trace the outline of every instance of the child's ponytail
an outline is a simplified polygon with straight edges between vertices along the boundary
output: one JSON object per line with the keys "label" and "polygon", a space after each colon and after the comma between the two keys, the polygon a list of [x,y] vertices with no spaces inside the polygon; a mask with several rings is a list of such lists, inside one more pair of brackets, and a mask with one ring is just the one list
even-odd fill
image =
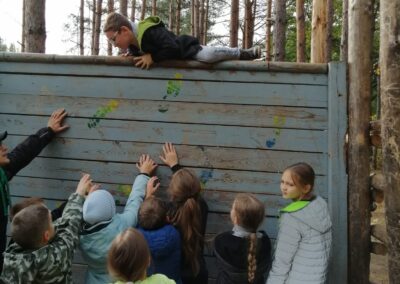
{"label": "child's ponytail", "polygon": [[256,253],[257,249],[257,237],[256,233],[251,233],[249,237],[248,259],[248,283],[253,283],[254,281],[256,271],[257,267]]}

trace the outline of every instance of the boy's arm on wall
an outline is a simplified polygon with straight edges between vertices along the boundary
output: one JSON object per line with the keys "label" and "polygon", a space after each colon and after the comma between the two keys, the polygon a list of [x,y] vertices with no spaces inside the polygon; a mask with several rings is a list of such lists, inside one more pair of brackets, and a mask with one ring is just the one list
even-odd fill
{"label": "boy's arm on wall", "polygon": [[6,174],[9,181],[23,168],[26,166],[45,148],[55,135],[55,134],[50,127],[46,127],[41,129],[35,134],[31,135],[21,143],[14,148],[8,155],[10,162],[8,165],[3,168]]}
{"label": "boy's arm on wall", "polygon": [[296,222],[291,215],[283,215],[281,218],[281,222],[276,246],[274,258],[271,270],[268,279],[267,284],[285,283],[291,268],[294,257],[298,249],[299,243],[301,240],[301,236],[299,231],[296,227]]}
{"label": "boy's arm on wall", "polygon": [[138,213],[140,206],[143,201],[145,196],[146,188],[147,183],[150,178],[144,174],[139,174],[136,178],[132,187],[130,195],[125,206],[124,211],[121,216],[125,221],[129,227],[136,226],[138,219]]}

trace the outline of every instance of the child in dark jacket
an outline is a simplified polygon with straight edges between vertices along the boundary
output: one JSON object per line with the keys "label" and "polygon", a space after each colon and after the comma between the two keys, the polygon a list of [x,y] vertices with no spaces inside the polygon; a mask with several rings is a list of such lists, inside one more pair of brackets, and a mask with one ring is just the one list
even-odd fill
{"label": "child in dark jacket", "polygon": [[261,51],[259,46],[249,49],[244,49],[224,47],[220,47],[204,46],[200,45],[198,39],[187,35],[177,36],[166,28],[163,22],[156,16],[149,17],[138,23],[131,22],[124,16],[117,13],[110,13],[107,18],[103,30],[107,38],[113,45],[122,49],[129,49],[128,54],[135,56],[134,60],[137,67],[148,69],[154,62],[158,62],[169,59],[192,59],[208,63],[212,63],[225,60],[252,60],[261,57]]}
{"label": "child in dark jacket", "polygon": [[151,195],[147,191],[146,199],[142,204],[139,211],[139,225],[138,229],[142,232],[149,246],[152,260],[147,273],[149,276],[157,273],[166,275],[169,278],[174,280],[178,284],[182,283],[181,280],[180,266],[181,262],[181,241],[179,233],[172,225],[167,224],[167,210],[163,201]]}
{"label": "child in dark jacket", "polygon": [[253,194],[238,194],[234,201],[231,211],[231,219],[234,226],[231,231],[220,234],[215,238],[214,251],[217,258],[218,270],[216,283],[221,284],[240,284],[245,283],[260,284],[264,284],[266,280],[265,275],[268,271],[271,265],[271,246],[269,237],[264,231],[256,231],[264,220],[265,212],[264,206]]}

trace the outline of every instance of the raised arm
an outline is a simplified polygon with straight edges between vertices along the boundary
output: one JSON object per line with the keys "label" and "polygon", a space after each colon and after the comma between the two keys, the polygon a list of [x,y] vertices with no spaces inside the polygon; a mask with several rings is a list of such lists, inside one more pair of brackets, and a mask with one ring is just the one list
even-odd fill
{"label": "raised arm", "polygon": [[70,126],[66,125],[63,125],[63,119],[67,116],[67,112],[63,109],[59,109],[54,111],[48,121],[47,127],[40,129],[37,133],[30,136],[24,141],[17,146],[7,155],[10,161],[8,165],[3,168],[6,174],[9,181],[23,168],[29,164],[48,144],[53,138],[56,134],[61,132],[65,130]]}
{"label": "raised arm", "polygon": [[138,213],[140,206],[143,201],[145,196],[146,188],[147,184],[150,179],[149,175],[150,176],[156,168],[157,164],[151,159],[149,155],[142,155],[139,160],[139,163],[136,165],[140,173],[136,178],[132,187],[130,195],[128,199],[123,213],[121,214],[121,218],[126,222],[127,226],[131,227],[136,225],[138,221]]}

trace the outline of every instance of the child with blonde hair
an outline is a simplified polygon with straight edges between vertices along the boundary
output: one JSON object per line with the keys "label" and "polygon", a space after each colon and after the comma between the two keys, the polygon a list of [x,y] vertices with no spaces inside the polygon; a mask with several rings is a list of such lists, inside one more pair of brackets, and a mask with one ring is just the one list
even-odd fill
{"label": "child with blonde hair", "polygon": [[265,212],[264,205],[252,194],[246,193],[242,193],[237,195],[233,203],[230,215],[234,226],[232,231],[227,232],[217,235],[214,241],[214,252],[217,258],[218,272],[216,282],[218,284],[239,284],[244,283],[261,284],[265,284],[265,275],[269,270],[271,263],[271,246],[269,236],[263,231],[257,231],[265,218]]}
{"label": "child with blonde hair", "polygon": [[147,278],[147,269],[150,264],[151,258],[150,251],[144,236],[137,229],[129,228],[121,233],[114,239],[108,252],[107,265],[110,275],[118,281],[114,284],[130,283],[133,284],[172,284],[176,282],[170,279],[164,275],[160,274],[155,274]]}
{"label": "child with blonde hair", "polygon": [[315,175],[314,171],[311,166],[305,163],[297,163],[285,169],[282,176],[280,188],[284,199],[291,199],[293,202],[281,210],[280,225],[272,268],[267,281],[268,284],[289,283],[298,283],[319,284],[326,283],[332,238],[332,226],[327,204],[324,199],[313,194]]}

